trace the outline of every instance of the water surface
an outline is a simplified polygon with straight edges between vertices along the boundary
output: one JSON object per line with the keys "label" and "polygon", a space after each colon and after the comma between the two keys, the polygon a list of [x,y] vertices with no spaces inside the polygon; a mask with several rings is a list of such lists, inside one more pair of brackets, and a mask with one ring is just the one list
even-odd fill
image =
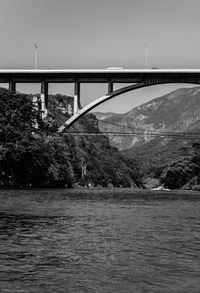
{"label": "water surface", "polygon": [[133,197],[131,190],[128,195],[122,192],[111,191],[107,197],[106,191],[80,191],[48,190],[36,191],[0,191],[0,292],[163,292],[200,292],[200,203],[197,192],[190,198],[186,192],[184,196],[179,196],[173,200],[169,194],[149,196],[141,192],[138,197],[136,192]]}

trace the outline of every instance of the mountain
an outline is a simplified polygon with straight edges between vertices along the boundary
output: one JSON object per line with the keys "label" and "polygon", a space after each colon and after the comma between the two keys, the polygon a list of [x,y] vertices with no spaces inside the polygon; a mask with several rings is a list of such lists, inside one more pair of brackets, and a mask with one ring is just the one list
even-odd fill
{"label": "mountain", "polygon": [[[200,87],[196,87],[192,88],[181,88],[163,96],[152,100],[124,114],[114,114],[104,119],[99,121],[99,127],[102,132],[119,132],[134,133],[134,135],[126,136],[121,136],[109,135],[109,138],[111,145],[116,147],[120,150],[128,149],[134,146],[138,146],[143,145],[156,138],[152,135],[148,135],[150,134],[164,132],[182,132],[193,131],[196,129],[200,129]],[[166,141],[166,139],[162,141]]]}
{"label": "mountain", "polygon": [[106,113],[102,112],[93,112],[93,113],[96,117],[98,120],[103,120],[108,118],[114,115],[116,115],[116,113],[112,112],[104,112]]}
{"label": "mountain", "polygon": [[[141,169],[144,185],[148,188],[156,187],[161,184],[168,188],[177,188],[200,189],[200,151],[198,155],[195,145],[200,145],[200,87],[192,88],[181,88],[163,96],[152,100],[122,115],[114,114],[106,119],[99,121],[99,127],[102,132],[111,132],[130,133],[130,136],[126,136],[108,135],[111,145],[117,147],[126,159],[133,159],[137,161]],[[158,134],[163,132],[163,136]],[[173,136],[174,133],[180,133]]]}

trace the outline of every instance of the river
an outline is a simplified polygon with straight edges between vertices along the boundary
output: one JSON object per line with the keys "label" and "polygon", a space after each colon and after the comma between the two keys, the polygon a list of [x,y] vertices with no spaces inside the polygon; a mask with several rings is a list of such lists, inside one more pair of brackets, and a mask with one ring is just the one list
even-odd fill
{"label": "river", "polygon": [[163,292],[200,292],[200,194],[184,192],[153,192],[124,190],[86,190],[82,191],[56,190],[26,190],[18,191],[0,190],[0,292],[106,292]]}

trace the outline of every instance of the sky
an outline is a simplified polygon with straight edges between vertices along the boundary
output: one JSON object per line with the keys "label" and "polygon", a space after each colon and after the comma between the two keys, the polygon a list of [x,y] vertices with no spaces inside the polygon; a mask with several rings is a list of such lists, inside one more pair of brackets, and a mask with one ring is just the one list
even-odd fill
{"label": "sky", "polygon": [[[38,69],[80,69],[105,68],[117,66],[129,69],[145,68],[145,42],[148,46],[148,68],[156,67],[161,68],[200,68],[200,40],[199,36],[200,26],[200,0],[194,0],[61,0],[0,0],[0,69],[34,68],[34,43],[38,44]],[[182,85],[172,84],[142,89],[120,96],[99,106],[96,111],[104,111],[125,112],[138,105],[153,98],[164,94],[179,87],[192,85]],[[105,94],[106,85],[81,85],[81,100],[83,105]],[[73,85],[52,85],[49,90],[53,93],[58,92],[73,95]],[[18,89],[25,92],[39,92],[39,85],[17,85]]]}

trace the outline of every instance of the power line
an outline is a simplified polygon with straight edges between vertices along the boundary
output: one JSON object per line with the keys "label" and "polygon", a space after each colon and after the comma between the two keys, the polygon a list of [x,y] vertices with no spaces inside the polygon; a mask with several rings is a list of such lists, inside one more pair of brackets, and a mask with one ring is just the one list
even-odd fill
{"label": "power line", "polygon": [[159,133],[151,132],[153,133],[149,132],[143,133],[144,130],[145,129],[132,127],[131,126],[127,126],[111,122],[100,120],[101,123],[108,124],[115,126],[122,127],[124,128],[133,130],[135,134],[140,134],[135,131],[143,132],[142,133],[142,134],[147,135],[150,133],[151,134],[157,134],[161,135],[159,134],[168,135],[166,134],[173,135],[195,135],[200,136],[200,132],[178,132],[168,131],[164,132],[164,131]]}
{"label": "power line", "polygon": [[197,138],[200,139],[200,134],[198,135],[191,133],[170,133],[172,134],[162,132],[160,133],[149,133],[131,132],[132,133],[124,132],[90,132],[74,131],[70,131],[63,134],[67,135],[86,136],[102,136],[106,135],[119,136],[145,136],[160,137],[179,138],[189,139],[193,139]]}
{"label": "power line", "polygon": [[110,125],[124,128],[132,130],[131,132],[120,131],[105,131],[97,132],[77,131],[69,131],[63,134],[67,135],[86,136],[103,136],[107,135],[114,136],[127,136],[131,137],[132,136],[138,136],[149,137],[147,136],[156,137],[161,137],[189,139],[200,139],[200,132],[174,132],[166,131],[159,132],[145,131],[145,130],[141,128],[137,128],[129,126],[127,126],[115,123],[102,120],[98,121],[105,124],[110,124]]}

